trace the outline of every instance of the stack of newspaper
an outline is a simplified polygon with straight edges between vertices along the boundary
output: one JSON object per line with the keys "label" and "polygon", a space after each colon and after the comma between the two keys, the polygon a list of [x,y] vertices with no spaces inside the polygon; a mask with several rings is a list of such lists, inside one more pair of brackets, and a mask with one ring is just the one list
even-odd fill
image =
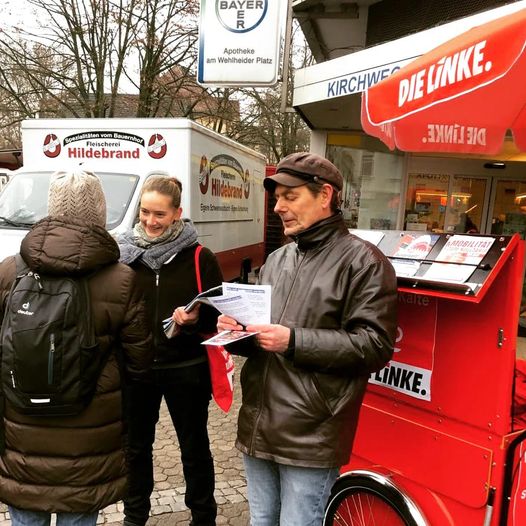
{"label": "stack of newspaper", "polygon": [[[224,282],[223,284],[198,294],[194,299],[185,306],[185,311],[189,313],[199,302],[212,306],[222,313],[234,319],[242,326],[257,324],[269,324],[271,319],[271,285],[254,285]],[[212,345],[225,345],[234,341],[254,335],[256,333],[243,331],[224,331],[202,343]],[[163,323],[163,328],[167,337],[171,338],[178,333],[179,328],[172,318],[167,318]]]}

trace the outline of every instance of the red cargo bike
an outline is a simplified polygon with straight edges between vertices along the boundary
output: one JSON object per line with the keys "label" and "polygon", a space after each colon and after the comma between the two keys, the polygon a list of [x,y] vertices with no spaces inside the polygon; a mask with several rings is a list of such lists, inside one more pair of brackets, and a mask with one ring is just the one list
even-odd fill
{"label": "red cargo bike", "polygon": [[371,376],[361,413],[350,463],[343,468],[330,498],[324,524],[330,526],[521,526],[526,524],[526,430],[518,410],[525,410],[513,402],[524,383],[523,377],[516,376],[516,350],[519,309],[524,271],[524,248],[518,236],[476,236],[397,232],[383,232],[375,243],[393,261],[399,281],[399,325],[395,353],[387,367]]}

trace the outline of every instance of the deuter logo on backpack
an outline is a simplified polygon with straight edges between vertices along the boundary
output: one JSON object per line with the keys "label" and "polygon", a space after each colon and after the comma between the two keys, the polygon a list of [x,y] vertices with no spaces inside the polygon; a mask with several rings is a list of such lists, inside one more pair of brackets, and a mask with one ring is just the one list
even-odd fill
{"label": "deuter logo on backpack", "polygon": [[18,254],[17,259],[17,277],[8,296],[0,337],[2,347],[1,378],[4,395],[14,409],[24,414],[50,416],[79,414],[89,403],[96,389],[98,379],[106,358],[101,352],[95,335],[91,318],[91,307],[87,279],[73,279],[69,277],[41,276],[31,271]]}
{"label": "deuter logo on backpack", "polygon": [[28,310],[30,306],[30,304],[31,303],[27,302],[22,305],[22,309],[20,309],[16,312],[19,314],[22,314],[27,316],[31,316],[35,313]]}

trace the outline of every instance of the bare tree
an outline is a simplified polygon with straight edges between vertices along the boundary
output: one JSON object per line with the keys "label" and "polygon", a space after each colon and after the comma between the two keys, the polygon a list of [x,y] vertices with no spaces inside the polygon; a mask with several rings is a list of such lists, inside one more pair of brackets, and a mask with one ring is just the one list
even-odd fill
{"label": "bare tree", "polygon": [[0,127],[2,131],[2,136],[0,142],[0,148],[20,147],[20,131],[18,123],[24,118],[37,116],[42,107],[55,105],[49,94],[52,84],[52,79],[44,73],[43,69],[55,67],[60,68],[60,64],[54,62],[47,49],[39,44],[25,44],[8,56],[1,56],[0,69]]}
{"label": "bare tree", "polygon": [[143,29],[135,35],[142,40],[134,43],[136,52],[139,58],[139,65],[140,73],[138,117],[152,116],[157,114],[164,98],[176,95],[179,88],[184,88],[186,74],[181,77],[182,83],[168,85],[160,81],[164,75],[175,68],[181,71],[187,71],[196,60],[196,53],[198,4],[197,0],[190,1],[158,0],[144,0],[144,8],[137,19]]}
{"label": "bare tree", "polygon": [[[135,104],[135,115],[144,117],[155,115],[160,106],[164,85],[158,79],[171,68],[182,63],[187,67],[195,61],[196,21],[199,0],[26,0],[34,9],[43,26],[35,31],[21,30],[14,32],[1,31],[0,36],[0,92],[11,98],[23,116],[33,116],[37,110],[51,114],[78,117],[113,117],[119,114],[119,103],[124,102],[129,117],[131,104]],[[22,78],[27,86],[31,88],[33,97],[26,98],[26,91],[19,92],[17,78]],[[138,97],[122,98],[121,93],[137,89]],[[45,107],[35,105],[38,98],[40,103],[46,100]]]}

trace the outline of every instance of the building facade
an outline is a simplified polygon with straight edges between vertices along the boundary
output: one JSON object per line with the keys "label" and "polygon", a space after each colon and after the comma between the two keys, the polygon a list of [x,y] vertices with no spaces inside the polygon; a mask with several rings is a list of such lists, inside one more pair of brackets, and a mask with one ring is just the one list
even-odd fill
{"label": "building facade", "polygon": [[505,1],[475,0],[460,2],[453,0],[368,0],[349,2],[294,0],[292,4],[293,14],[298,20],[317,62],[314,66],[298,70],[295,75],[293,104],[311,128],[311,150],[327,157],[337,165],[344,175],[343,208],[345,218],[349,228],[370,229],[422,230],[441,232],[519,233],[526,239],[526,155],[519,153],[509,136],[500,154],[489,158],[478,156],[426,155],[391,151],[377,139],[364,134],[360,122],[361,95],[366,88],[390,75],[412,60],[472,27],[526,7],[526,1]]}

